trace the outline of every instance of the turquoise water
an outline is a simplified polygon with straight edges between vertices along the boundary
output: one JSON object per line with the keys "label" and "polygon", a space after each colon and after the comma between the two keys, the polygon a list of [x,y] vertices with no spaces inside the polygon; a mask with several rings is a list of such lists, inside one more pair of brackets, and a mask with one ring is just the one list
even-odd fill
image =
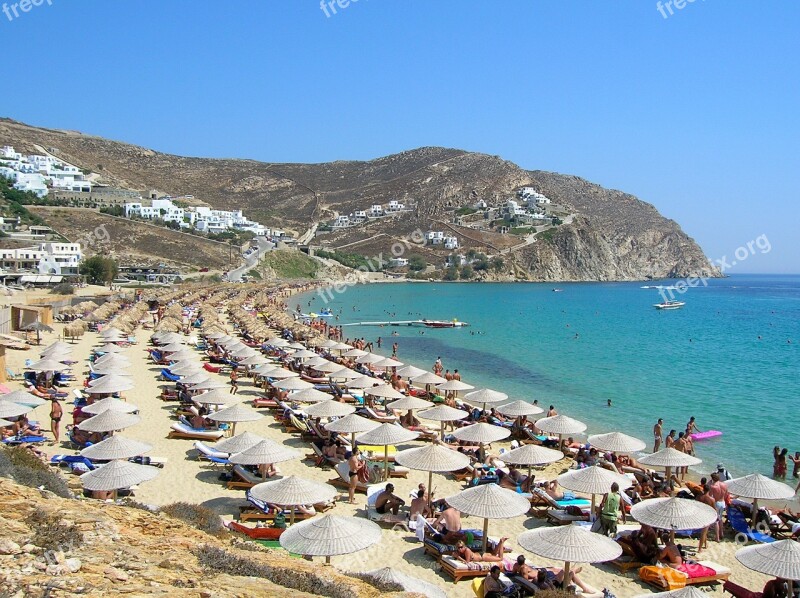
{"label": "turquoise water", "polygon": [[[428,370],[440,355],[446,369],[459,369],[465,382],[506,392],[511,399],[538,400],[541,406],[555,405],[559,412],[588,423],[587,434],[621,430],[647,441],[652,449],[652,427],[660,416],[666,429],[683,430],[690,416],[695,416],[701,430],[716,429],[724,432],[720,438],[695,443],[698,456],[705,462],[696,469],[707,472],[720,461],[738,475],[758,471],[771,475],[773,445],[800,451],[800,435],[793,421],[799,401],[800,347],[800,277],[739,275],[691,289],[680,298],[688,303],[683,309],[663,313],[651,306],[660,300],[657,291],[640,288],[644,283],[558,283],[563,292],[553,292],[553,284],[382,284],[353,286],[326,304],[340,314],[339,323],[390,320],[457,318],[470,324],[469,328],[436,330],[402,327],[347,326],[345,337],[385,340],[380,353],[390,354],[392,341],[399,344],[398,359]],[[304,311],[324,307],[321,297],[310,294],[297,298]]]}

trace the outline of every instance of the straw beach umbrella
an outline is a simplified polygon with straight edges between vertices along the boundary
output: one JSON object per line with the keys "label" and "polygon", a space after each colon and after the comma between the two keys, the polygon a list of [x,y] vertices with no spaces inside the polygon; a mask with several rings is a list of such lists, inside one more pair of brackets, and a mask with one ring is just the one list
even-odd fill
{"label": "straw beach umbrella", "polygon": [[447,598],[446,593],[433,584],[411,576],[396,570],[389,567],[385,567],[362,574],[369,580],[379,584],[390,584],[399,586],[406,592],[418,594],[432,598]]}
{"label": "straw beach umbrella", "polygon": [[0,404],[0,418],[14,418],[19,417],[33,410],[35,408],[26,404],[22,404],[10,401],[2,401]]}
{"label": "straw beach umbrella", "polygon": [[348,389],[366,389],[379,385],[383,382],[373,377],[363,375],[357,378],[348,381],[343,385]]}
{"label": "straw beach umbrella", "polygon": [[607,434],[593,435],[588,437],[589,444],[601,451],[607,451],[617,453],[631,453],[640,451],[645,449],[646,443],[634,437],[623,434],[619,432],[605,433]]}
{"label": "straw beach umbrella", "polygon": [[120,489],[126,488],[154,479],[159,473],[157,468],[148,466],[134,464],[124,460],[115,460],[92,471],[82,474],[80,478],[84,488],[91,491],[113,491],[116,499],[116,492]]}
{"label": "straw beach umbrella", "polygon": [[663,467],[665,470],[665,477],[670,487],[672,487],[671,476],[671,468],[676,467],[685,467],[700,464],[702,460],[670,447],[637,459],[640,464],[658,467]]}
{"label": "straw beach umbrella", "polygon": [[792,499],[796,493],[794,489],[786,484],[766,477],[758,473],[748,475],[725,482],[729,493],[742,498],[753,498],[752,516],[755,517],[758,511],[758,499],[773,500]]}
{"label": "straw beach umbrella", "polygon": [[333,422],[325,424],[324,428],[329,431],[338,433],[351,435],[351,446],[356,447],[355,434],[369,431],[381,426],[378,422],[363,417],[355,414],[351,414]]}
{"label": "straw beach umbrella", "polygon": [[418,385],[423,385],[427,388],[431,385],[443,384],[448,381],[446,379],[431,372],[426,372],[418,376],[411,376],[410,378],[413,384]]}
{"label": "straw beach umbrella", "polygon": [[90,386],[85,389],[85,392],[89,394],[110,394],[119,393],[128,390],[133,389],[134,385],[131,379],[119,376],[115,376],[112,378],[109,376],[105,376],[97,380],[95,384],[90,383]]}
{"label": "straw beach umbrella", "polygon": [[124,355],[116,353],[110,353],[98,358],[93,362],[93,366],[122,366],[126,367],[131,365],[129,358]]}
{"label": "straw beach umbrella", "polygon": [[686,586],[686,587],[676,590],[666,592],[662,592],[643,594],[635,596],[634,598],[707,598],[707,594],[700,590],[694,586]]}
{"label": "straw beach umbrella", "polygon": [[622,552],[622,547],[612,539],[590,531],[584,527],[573,525],[552,527],[544,527],[523,533],[518,538],[519,545],[525,549],[541,557],[564,561],[564,578],[567,579],[571,563],[590,563],[610,561],[620,556]]}
{"label": "straw beach umbrella", "polygon": [[520,400],[519,400],[501,405],[496,408],[498,412],[506,416],[513,417],[521,417],[543,413],[543,409],[533,404]]}
{"label": "straw beach umbrella", "polygon": [[217,442],[214,446],[215,450],[223,453],[232,454],[242,452],[252,447],[265,440],[265,439],[255,434],[246,431],[245,432]]}
{"label": "straw beach umbrella", "polygon": [[316,389],[317,388],[310,388],[294,392],[291,396],[292,401],[298,402],[315,403],[332,400],[333,396],[329,394]]}
{"label": "straw beach umbrella", "polygon": [[485,444],[489,444],[506,438],[512,434],[509,429],[481,422],[463,427],[453,432],[452,435],[459,440],[478,443],[482,453]]}
{"label": "straw beach umbrella", "polygon": [[588,427],[584,423],[564,415],[558,415],[541,419],[536,422],[536,427],[543,431],[558,435],[559,439],[559,450],[562,446],[562,439],[564,434],[576,434],[584,431]]}
{"label": "straw beach umbrella", "polygon": [[509,452],[502,455],[502,459],[505,463],[528,466],[528,476],[531,477],[531,467],[535,465],[542,465],[555,462],[564,458],[564,454],[558,451],[541,446],[532,444],[527,444],[514,449]]}
{"label": "straw beach umbrella", "polygon": [[85,406],[81,408],[81,412],[96,415],[101,413],[106,410],[113,409],[127,413],[133,413],[140,410],[137,406],[112,397],[109,397]]}
{"label": "straw beach umbrella", "polygon": [[530,511],[530,503],[527,498],[515,492],[503,488],[496,484],[485,484],[470,488],[445,499],[446,503],[461,512],[484,519],[483,532],[483,552],[487,552],[488,534],[488,519],[506,519],[522,515]]}
{"label": "straw beach umbrella", "polygon": [[28,366],[27,368],[36,372],[46,372],[50,371],[55,372],[60,372],[68,369],[70,367],[58,361],[58,358],[46,357]]}
{"label": "straw beach umbrella", "polygon": [[376,354],[370,353],[366,353],[368,354],[362,356],[355,359],[356,363],[367,364],[371,365],[381,361],[385,358],[384,357]]}
{"label": "straw beach umbrella", "polygon": [[90,459],[102,460],[107,461],[133,458],[141,455],[151,450],[152,446],[117,434],[98,443],[88,447],[80,451],[80,455]]}
{"label": "straw beach umbrella", "polygon": [[194,384],[189,385],[187,384],[192,392],[199,391],[220,389],[229,387],[228,385],[217,380],[207,379],[207,380]]}
{"label": "straw beach umbrella", "polygon": [[0,419],[0,428],[8,427],[9,426],[13,425],[13,423],[15,423],[5,419]]}
{"label": "straw beach umbrella", "polygon": [[692,530],[704,528],[717,521],[718,516],[716,510],[708,505],[697,501],[673,497],[655,498],[645,500],[632,506],[629,514],[640,523],[659,529],[670,530],[670,540],[674,540],[676,530]]}
{"label": "straw beach umbrella", "polygon": [[242,422],[257,421],[264,418],[264,416],[250,408],[237,403],[236,404],[221,410],[207,415],[207,418],[217,422],[232,423],[231,434],[235,434],[235,426],[237,422]]}
{"label": "straw beach umbrella", "polygon": [[440,440],[444,438],[444,426],[445,422],[458,421],[464,419],[469,416],[469,413],[463,410],[454,408],[444,404],[418,412],[418,416],[421,418],[440,422]]}
{"label": "straw beach umbrella", "polygon": [[482,404],[482,410],[485,410],[487,404],[491,404],[508,401],[508,395],[504,393],[490,389],[481,389],[466,394],[463,399],[472,404]]}
{"label": "straw beach umbrella", "polygon": [[373,429],[359,435],[356,439],[358,443],[373,446],[384,446],[384,479],[388,479],[389,460],[388,459],[388,445],[395,445],[413,440],[419,436],[418,432],[411,431],[394,424],[384,423]]}
{"label": "straw beach umbrella", "polygon": [[304,521],[292,526],[281,534],[279,541],[281,546],[290,552],[307,556],[324,556],[328,565],[332,556],[351,554],[365,549],[379,542],[382,536],[381,528],[375,523],[363,518],[327,515],[322,517],[317,517]]}
{"label": "straw beach umbrella", "polygon": [[405,396],[388,384],[381,384],[381,385],[372,387],[364,390],[364,394],[379,398],[392,399],[403,399]]}
{"label": "straw beach umbrella", "polygon": [[138,424],[141,420],[140,416],[113,409],[109,409],[79,423],[76,427],[82,431],[103,433],[108,432],[112,433],[132,426]]}
{"label": "straw beach umbrella", "polygon": [[217,388],[212,390],[203,392],[192,397],[193,400],[204,405],[213,405],[217,406],[226,405],[234,405],[239,403],[242,401],[242,397],[233,394],[220,388]]}
{"label": "straw beach umbrella", "polygon": [[468,466],[470,461],[468,456],[440,445],[430,444],[424,447],[408,449],[395,454],[395,462],[411,469],[428,472],[429,506],[431,501],[432,487],[432,472],[448,472],[460,470]]}
{"label": "straw beach umbrella", "polygon": [[407,365],[397,370],[397,375],[408,378],[412,378],[416,376],[420,376],[426,373],[426,371],[412,365]]}
{"label": "straw beach umbrella", "polygon": [[298,390],[304,390],[314,388],[313,384],[299,378],[288,378],[286,379],[277,381],[272,383],[273,387],[283,390],[291,391]]}
{"label": "straw beach umbrella", "polygon": [[37,407],[47,403],[48,402],[26,391],[17,390],[4,395],[0,395],[0,401],[4,401],[32,407]]}
{"label": "straw beach umbrella", "polygon": [[565,488],[578,492],[590,494],[592,498],[591,511],[591,516],[594,520],[596,499],[596,494],[605,494],[609,492],[613,483],[617,483],[622,491],[632,486],[632,481],[627,477],[595,465],[584,469],[570,471],[557,477],[558,483]]}
{"label": "straw beach umbrella", "polygon": [[[299,452],[289,448],[270,440],[262,440],[261,442],[239,453],[232,454],[229,459],[231,463],[247,465],[261,465],[272,464],[299,458],[301,456]],[[266,470],[262,471],[262,479],[266,479]]]}
{"label": "straw beach umbrella", "polygon": [[317,365],[312,366],[314,370],[324,373],[330,373],[338,371],[344,368],[342,365],[331,361],[326,360],[325,363],[321,363]]}
{"label": "straw beach umbrella", "polygon": [[437,390],[454,393],[454,395],[461,391],[474,389],[474,386],[457,380],[451,380],[441,384],[437,385]]}
{"label": "straw beach umbrella", "polygon": [[[329,485],[308,481],[295,476],[289,476],[276,481],[266,482],[254,486],[250,491],[251,496],[264,502],[284,507],[289,506],[310,505],[329,502],[336,496],[337,490]],[[295,510],[292,508],[290,524],[294,524]]]}
{"label": "straw beach umbrella", "polygon": [[[735,558],[743,565],[749,569],[787,581],[792,584],[794,580],[800,579],[800,544],[792,539],[785,539],[771,543],[754,545],[739,549],[735,554]],[[793,595],[792,586],[790,585],[789,597]]]}
{"label": "straw beach umbrella", "polygon": [[373,363],[372,364],[373,367],[385,369],[401,367],[405,364],[397,360],[390,358],[385,358],[380,360]]}
{"label": "straw beach umbrella", "polygon": [[425,409],[433,407],[433,403],[413,396],[406,396],[390,403],[385,407],[395,410],[406,410]]}
{"label": "straw beach umbrella", "polygon": [[329,373],[328,377],[331,379],[354,380],[362,377],[362,374],[348,368],[341,368],[333,372]]}
{"label": "straw beach umbrella", "polygon": [[331,400],[320,401],[304,409],[305,414],[314,417],[322,417],[326,418],[335,417],[342,417],[354,413],[357,409],[352,405]]}

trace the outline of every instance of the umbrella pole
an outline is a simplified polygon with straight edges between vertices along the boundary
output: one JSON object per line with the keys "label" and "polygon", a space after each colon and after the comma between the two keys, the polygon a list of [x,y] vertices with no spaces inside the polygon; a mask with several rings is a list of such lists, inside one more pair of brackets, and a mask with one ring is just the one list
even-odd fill
{"label": "umbrella pole", "polygon": [[488,518],[484,518],[483,535],[483,553],[485,554],[487,550],[488,544],[488,522],[489,522]]}
{"label": "umbrella pole", "polygon": [[565,590],[568,585],[569,585],[568,581],[568,577],[570,572],[570,563],[569,561],[565,561],[563,572],[563,586]]}
{"label": "umbrella pole", "polygon": [[590,521],[594,521],[596,516],[596,495],[592,492],[591,504]]}
{"label": "umbrella pole", "polygon": [[325,563],[326,565],[330,565],[331,563],[331,558],[330,556],[326,556],[325,559]]}
{"label": "umbrella pole", "polygon": [[751,517],[751,527],[753,528],[755,527],[756,517],[758,513],[758,499],[754,497],[753,502]]}
{"label": "umbrella pole", "polygon": [[445,423],[446,422],[442,421],[440,423],[440,439],[443,443],[444,433],[444,429]]}
{"label": "umbrella pole", "polygon": [[428,506],[432,513],[432,471],[429,471],[428,492]]}
{"label": "umbrella pole", "polygon": [[387,481],[389,479],[388,466],[388,445],[384,445],[384,481]]}
{"label": "umbrella pole", "polygon": [[292,506],[292,508],[290,518],[290,525],[294,525],[295,521],[295,506]]}

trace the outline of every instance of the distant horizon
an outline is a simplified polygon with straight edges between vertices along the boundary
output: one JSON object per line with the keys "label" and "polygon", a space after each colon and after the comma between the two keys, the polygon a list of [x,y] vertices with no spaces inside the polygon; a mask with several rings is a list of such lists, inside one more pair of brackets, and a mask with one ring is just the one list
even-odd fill
{"label": "distant horizon", "polygon": [[[800,131],[800,64],[788,58],[800,54],[800,39],[793,26],[800,18],[800,4],[784,0],[768,3],[689,2],[682,6],[602,1],[587,3],[525,2],[463,4],[454,0],[345,3],[325,12],[316,1],[283,0],[254,4],[177,0],[143,11],[139,3],[86,0],[80,3],[56,2],[0,18],[0,30],[9,48],[31,47],[71,68],[50,69],[46,83],[53,93],[6,93],[3,112],[37,126],[80,131],[176,155],[224,159],[232,156],[272,163],[322,163],[338,160],[364,161],[430,145],[501,156],[525,169],[573,175],[636,196],[674,221],[716,261],[766,234],[774,250],[747,262],[754,272],[800,273],[800,240],[793,229],[800,218],[800,156],[795,147]],[[63,44],[63,31],[91,31],[91,38]],[[102,74],[102,84],[77,93],[81,80]]]}

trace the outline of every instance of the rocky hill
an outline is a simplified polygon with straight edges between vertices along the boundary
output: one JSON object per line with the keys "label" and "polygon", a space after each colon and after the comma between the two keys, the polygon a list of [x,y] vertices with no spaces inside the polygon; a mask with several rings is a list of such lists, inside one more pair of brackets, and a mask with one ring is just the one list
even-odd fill
{"label": "rocky hill", "polygon": [[[653,278],[718,275],[696,243],[675,222],[662,217],[653,206],[619,191],[609,190],[576,177],[540,171],[528,171],[498,157],[453,149],[426,147],[366,162],[340,161],[322,164],[284,164],[235,159],[211,159],[180,157],[76,132],[37,128],[6,119],[0,121],[0,144],[14,145],[18,151],[35,152],[37,145],[70,162],[100,174],[103,182],[139,190],[155,189],[172,195],[191,194],[201,201],[222,209],[242,209],[254,219],[301,233],[317,222],[396,199],[414,208],[400,218],[387,218],[371,225],[321,237],[332,247],[348,246],[355,252],[389,252],[393,245],[417,229],[447,230],[458,237],[462,247],[472,247],[491,254],[503,252],[533,280],[627,280]],[[577,217],[543,238],[524,245],[519,237],[477,232],[451,225],[454,209],[483,199],[490,203],[504,201],[523,185],[531,185]]]}
{"label": "rocky hill", "polygon": [[341,574],[336,569],[290,557],[284,552],[262,548],[252,543],[235,539],[227,532],[217,537],[196,529],[177,519],[138,508],[111,505],[96,501],[60,498],[51,492],[21,486],[0,476],[0,530],[0,596],[84,596],[95,597],[113,595],[215,598],[298,597],[325,596],[340,598],[415,597],[419,594],[382,591],[355,578]]}

